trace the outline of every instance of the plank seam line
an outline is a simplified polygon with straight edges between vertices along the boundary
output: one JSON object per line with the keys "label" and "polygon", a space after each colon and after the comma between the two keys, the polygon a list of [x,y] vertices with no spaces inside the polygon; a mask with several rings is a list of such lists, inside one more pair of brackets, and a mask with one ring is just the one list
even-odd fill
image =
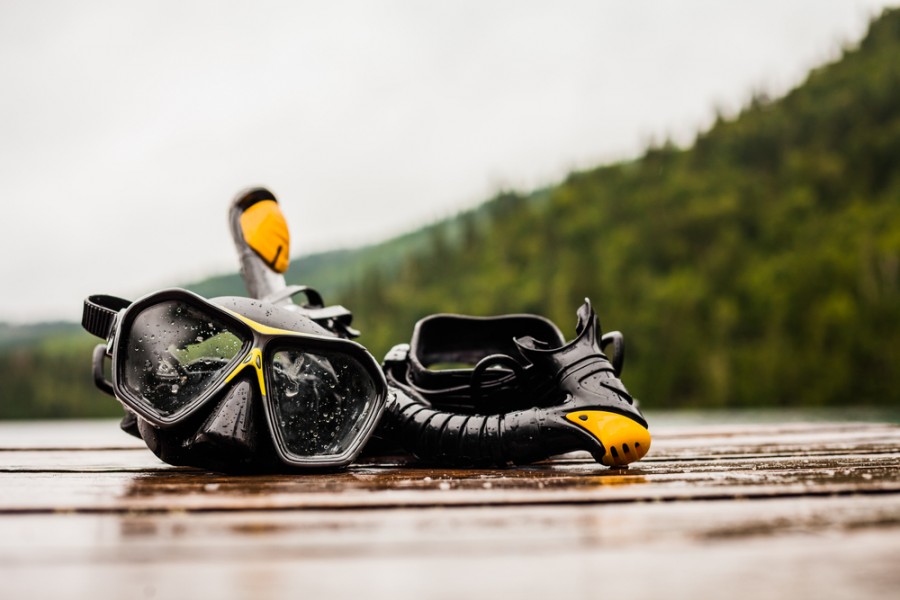
{"label": "plank seam line", "polygon": [[681,496],[665,496],[642,498],[613,498],[603,499],[591,498],[560,500],[509,501],[495,500],[484,501],[401,503],[376,505],[356,504],[339,505],[311,504],[300,506],[260,507],[152,507],[42,508],[0,508],[0,516],[15,515],[57,515],[61,516],[81,514],[144,515],[202,513],[281,512],[292,512],[316,510],[325,511],[370,511],[458,508],[501,507],[507,508],[541,506],[600,505],[676,503],[682,502],[768,500],[799,498],[811,498],[900,495],[900,488],[880,488],[864,490],[856,490],[787,492],[768,494],[713,494],[706,496],[685,497]]}

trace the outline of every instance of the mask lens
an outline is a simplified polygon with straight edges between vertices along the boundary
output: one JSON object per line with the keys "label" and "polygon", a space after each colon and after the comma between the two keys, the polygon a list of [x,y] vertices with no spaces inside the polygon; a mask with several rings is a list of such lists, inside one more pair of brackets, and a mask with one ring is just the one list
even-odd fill
{"label": "mask lens", "polygon": [[348,449],[359,436],[362,427],[372,410],[378,394],[375,382],[360,362],[348,355],[324,351],[311,352],[299,349],[282,349],[274,353],[272,360],[272,380],[269,392],[274,409],[274,421],[287,451],[296,456],[317,457],[341,454]]}
{"label": "mask lens", "polygon": [[244,345],[243,340],[223,321],[183,302],[167,301],[143,310],[132,322],[128,337],[122,378],[126,389],[133,395],[140,398],[162,417],[171,417],[186,408],[226,372]]}

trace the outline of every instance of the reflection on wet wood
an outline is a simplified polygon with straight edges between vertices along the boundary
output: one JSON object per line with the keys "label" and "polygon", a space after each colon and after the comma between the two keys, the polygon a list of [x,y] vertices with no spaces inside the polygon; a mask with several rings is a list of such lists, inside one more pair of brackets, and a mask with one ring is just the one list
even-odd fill
{"label": "reflection on wet wood", "polygon": [[422,468],[403,458],[369,460],[342,473],[295,476],[230,477],[164,465],[109,423],[49,426],[0,426],[0,597],[299,597],[401,597],[546,596],[715,597],[727,590],[730,597],[891,597],[900,590],[900,425],[843,423],[682,427],[656,430],[651,455],[628,470],[610,471],[578,453],[526,468],[465,470]]}

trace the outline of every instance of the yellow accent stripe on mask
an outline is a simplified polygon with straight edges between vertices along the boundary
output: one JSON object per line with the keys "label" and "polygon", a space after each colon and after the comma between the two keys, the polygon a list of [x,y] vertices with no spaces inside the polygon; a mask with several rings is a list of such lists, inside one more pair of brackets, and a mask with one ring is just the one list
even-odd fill
{"label": "yellow accent stripe on mask", "polygon": [[289,264],[290,236],[286,221],[277,202],[270,200],[263,200],[252,205],[243,212],[240,217],[240,224],[245,242],[272,268],[279,273],[283,273],[287,271]]}
{"label": "yellow accent stripe on mask", "polygon": [[222,309],[248,325],[258,333],[270,335],[289,335],[297,337],[303,337],[328,340],[332,340],[338,339],[333,336],[300,332],[268,326],[255,321],[236,312],[226,308]]}
{"label": "yellow accent stripe on mask", "polygon": [[605,466],[623,466],[641,459],[649,450],[651,443],[651,437],[649,431],[643,426],[630,418],[614,413],[598,410],[583,410],[569,413],[565,416],[568,420],[584,429],[601,442],[606,451],[601,461]]}
{"label": "yellow accent stripe on mask", "polygon": [[251,328],[260,333],[270,335],[279,335],[283,334],[298,335],[298,332],[289,330],[271,327],[257,322],[229,309],[223,309],[225,310],[237,318],[251,327]]}
{"label": "yellow accent stripe on mask", "polygon": [[255,369],[261,394],[265,397],[266,393],[265,381],[262,366],[262,353],[259,348],[253,347],[244,358],[226,378],[225,383],[229,382],[246,368],[251,368]]}

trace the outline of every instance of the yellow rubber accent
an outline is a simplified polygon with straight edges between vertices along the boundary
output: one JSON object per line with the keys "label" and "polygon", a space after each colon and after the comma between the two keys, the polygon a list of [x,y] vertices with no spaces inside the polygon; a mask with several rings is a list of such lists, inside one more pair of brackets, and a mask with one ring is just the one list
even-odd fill
{"label": "yellow rubber accent", "polygon": [[264,398],[266,394],[265,380],[262,365],[262,353],[259,348],[253,347],[244,358],[226,378],[225,383],[229,382],[246,368],[251,368],[255,369],[261,394]]}
{"label": "yellow rubber accent", "polygon": [[584,410],[572,412],[566,415],[567,419],[586,430],[600,441],[606,451],[601,461],[605,466],[623,466],[641,459],[649,450],[651,443],[651,437],[649,432],[646,428],[630,418],[611,412],[596,410]]}
{"label": "yellow rubber accent", "polygon": [[[262,365],[262,353],[261,349],[254,347],[248,353],[226,378],[225,383],[229,382],[246,368],[251,367],[255,369],[261,393],[265,398],[266,394],[265,380]],[[275,335],[286,334],[295,337],[300,337],[319,338],[324,337],[311,334],[302,334],[295,331],[288,330],[271,327],[257,322],[231,310],[223,309],[247,324],[256,331],[263,334]]]}
{"label": "yellow rubber accent", "polygon": [[248,325],[257,332],[270,335],[289,335],[295,337],[302,337],[309,338],[324,339],[333,341],[335,338],[329,335],[303,333],[295,331],[268,326],[255,321],[229,309],[224,308],[222,309]]}
{"label": "yellow rubber accent", "polygon": [[290,235],[286,221],[277,202],[270,200],[263,200],[252,205],[243,212],[240,217],[240,222],[244,240],[269,266],[279,273],[283,273],[287,271],[289,264]]}
{"label": "yellow rubber accent", "polygon": [[258,332],[263,334],[274,335],[289,334],[287,335],[297,336],[304,335],[297,332],[268,326],[257,322],[231,310],[225,309],[228,312],[251,327]]}

